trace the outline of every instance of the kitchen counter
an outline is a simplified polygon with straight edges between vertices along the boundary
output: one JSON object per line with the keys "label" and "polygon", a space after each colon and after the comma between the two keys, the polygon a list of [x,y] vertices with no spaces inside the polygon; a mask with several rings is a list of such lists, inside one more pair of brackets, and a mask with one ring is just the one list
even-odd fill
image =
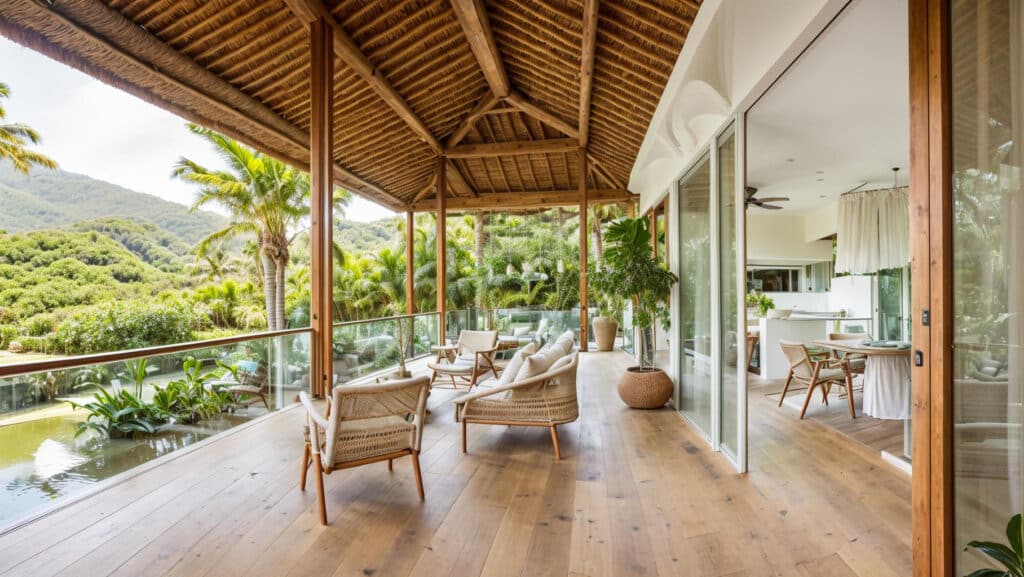
{"label": "kitchen counter", "polygon": [[842,331],[842,325],[837,329],[836,324],[851,322],[858,324],[865,330],[870,329],[873,320],[869,317],[850,317],[802,315],[781,319],[761,318],[757,320],[757,329],[759,333],[760,361],[760,373],[762,377],[772,379],[785,379],[789,370],[789,364],[782,351],[778,341],[783,340],[803,343],[813,348],[812,342],[828,338],[829,333]]}

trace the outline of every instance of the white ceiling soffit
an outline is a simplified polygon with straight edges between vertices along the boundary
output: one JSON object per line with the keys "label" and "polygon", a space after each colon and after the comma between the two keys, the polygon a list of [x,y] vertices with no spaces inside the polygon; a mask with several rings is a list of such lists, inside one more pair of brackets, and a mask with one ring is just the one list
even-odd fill
{"label": "white ceiling soffit", "polygon": [[641,207],[645,209],[661,198],[718,129],[723,125],[738,106],[743,105],[775,78],[817,31],[839,10],[846,0],[705,0],[689,33],[649,127],[631,174],[629,188],[641,195]]}
{"label": "white ceiling soffit", "polygon": [[789,197],[791,201],[779,203],[785,209],[773,211],[753,208],[749,210],[765,216],[805,214],[836,201],[841,194],[855,188],[867,190],[892,186],[892,166],[901,168],[899,182],[902,187],[908,180],[909,144],[908,24],[906,0],[855,0],[747,114],[747,185],[759,188],[758,197]]}

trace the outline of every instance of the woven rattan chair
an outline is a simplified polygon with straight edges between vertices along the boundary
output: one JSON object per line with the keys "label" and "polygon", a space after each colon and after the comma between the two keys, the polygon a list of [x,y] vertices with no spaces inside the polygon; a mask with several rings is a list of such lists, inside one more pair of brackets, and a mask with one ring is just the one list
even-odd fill
{"label": "woven rattan chair", "polygon": [[[848,353],[842,354],[838,352],[834,352],[836,358],[846,359],[849,365],[850,371],[855,374],[863,374],[866,366],[867,355],[860,353]],[[865,333],[829,333],[828,340],[871,341],[871,336]]]}
{"label": "woven rattan chair", "polygon": [[822,390],[823,402],[828,405],[828,395],[833,385],[837,385],[845,388],[851,418],[856,418],[852,390],[852,380],[848,365],[845,360],[824,359],[818,360],[812,360],[811,355],[803,344],[795,342],[780,340],[779,342],[785,356],[790,365],[790,376],[785,383],[778,406],[781,406],[789,387],[791,381],[795,381],[807,387],[807,391],[799,419],[803,419],[814,391],[820,386]]}
{"label": "woven rattan chair", "polygon": [[463,330],[460,334],[456,346],[454,358],[441,358],[432,363],[428,363],[428,367],[432,372],[430,384],[434,384],[438,377],[446,377],[451,380],[452,389],[458,386],[457,379],[467,383],[470,389],[477,384],[479,378],[491,372],[498,377],[499,371],[494,362],[494,356],[498,348],[498,331],[485,331]]}
{"label": "woven rattan chair", "polygon": [[334,388],[327,415],[323,416],[318,412],[305,392],[300,392],[300,399],[307,411],[308,417],[300,489],[305,490],[308,469],[311,461],[314,469],[321,524],[327,525],[323,475],[334,471],[387,460],[390,471],[392,459],[410,455],[420,500],[425,498],[418,458],[430,381],[425,376],[373,384],[339,386]]}
{"label": "woven rattan chair", "polygon": [[454,400],[456,408],[456,420],[462,423],[462,451],[467,453],[467,424],[476,424],[542,427],[550,429],[556,460],[561,458],[557,426],[575,421],[579,415],[576,385],[578,362],[578,352],[571,352],[566,356],[569,360],[549,371],[524,380],[466,394]]}
{"label": "woven rattan chair", "polygon": [[267,396],[269,389],[269,377],[267,363],[261,360],[253,372],[246,372],[240,371],[239,383],[227,386],[225,390],[229,393],[236,404],[248,406],[261,401],[269,412],[270,408]]}

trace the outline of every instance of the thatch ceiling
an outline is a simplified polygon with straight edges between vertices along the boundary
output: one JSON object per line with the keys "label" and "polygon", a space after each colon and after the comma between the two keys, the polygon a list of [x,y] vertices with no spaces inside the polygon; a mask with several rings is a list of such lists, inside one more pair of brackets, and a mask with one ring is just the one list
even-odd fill
{"label": "thatch ceiling", "polygon": [[328,0],[222,0],[61,0],[52,4],[38,0],[6,0],[0,8],[0,33],[189,119],[228,134],[297,166],[307,168],[310,125],[309,20],[312,14],[330,13],[335,29],[335,180],[344,187],[399,211],[420,205],[435,194],[437,155],[449,153],[448,182],[449,194],[479,206],[489,194],[504,202],[513,193],[555,199],[574,194],[579,184],[579,146],[588,156],[587,185],[609,199],[621,194],[653,113],[701,0]]}

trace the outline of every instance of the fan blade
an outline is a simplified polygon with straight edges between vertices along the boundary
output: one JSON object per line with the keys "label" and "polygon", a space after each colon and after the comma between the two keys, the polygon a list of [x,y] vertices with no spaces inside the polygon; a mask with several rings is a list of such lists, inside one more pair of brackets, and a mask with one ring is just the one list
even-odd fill
{"label": "fan blade", "polygon": [[766,198],[758,198],[757,200],[761,202],[778,202],[787,201],[791,200],[787,197],[770,197]]}
{"label": "fan blade", "polygon": [[780,206],[758,203],[758,207],[771,210],[779,210],[784,208]]}

